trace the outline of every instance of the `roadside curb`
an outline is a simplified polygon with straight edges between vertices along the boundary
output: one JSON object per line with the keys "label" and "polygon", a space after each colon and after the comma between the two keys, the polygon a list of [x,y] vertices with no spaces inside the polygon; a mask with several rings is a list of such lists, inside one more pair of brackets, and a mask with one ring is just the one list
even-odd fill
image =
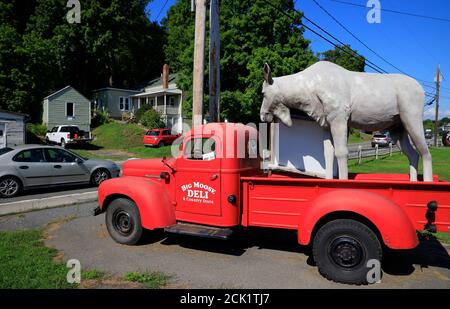
{"label": "roadside curb", "polygon": [[54,208],[58,207],[97,201],[97,191],[90,192],[78,193],[73,194],[35,199],[5,203],[0,204],[0,215],[5,215],[18,213],[31,211],[32,210],[36,210],[50,208]]}

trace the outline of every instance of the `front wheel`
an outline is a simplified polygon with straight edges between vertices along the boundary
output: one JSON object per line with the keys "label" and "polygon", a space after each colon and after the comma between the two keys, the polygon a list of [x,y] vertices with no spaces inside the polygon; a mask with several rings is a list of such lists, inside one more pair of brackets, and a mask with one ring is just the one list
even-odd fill
{"label": "front wheel", "polygon": [[158,144],[159,149],[160,148],[165,146],[165,142],[164,141],[160,141]]}
{"label": "front wheel", "polygon": [[91,176],[91,184],[95,186],[99,186],[102,182],[111,178],[110,173],[107,171],[109,170],[103,169],[102,168],[94,171]]}
{"label": "front wheel", "polygon": [[143,233],[139,211],[135,203],[130,200],[123,198],[118,198],[111,202],[107,209],[105,218],[107,229],[110,235],[117,243],[129,245],[135,245],[141,240]]}
{"label": "front wheel", "polygon": [[375,233],[365,225],[357,221],[348,219],[339,219],[330,222],[321,227],[317,233],[313,241],[313,256],[320,272],[323,276],[332,281],[350,284],[367,284],[376,282],[370,282],[371,276],[373,271],[379,271],[379,277],[381,277],[381,269],[374,268],[381,265],[382,253],[382,247]]}

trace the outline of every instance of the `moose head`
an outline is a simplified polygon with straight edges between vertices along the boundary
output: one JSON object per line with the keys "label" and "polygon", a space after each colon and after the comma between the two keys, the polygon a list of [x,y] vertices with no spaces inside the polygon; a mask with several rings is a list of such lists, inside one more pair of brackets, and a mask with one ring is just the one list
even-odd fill
{"label": "moose head", "polygon": [[264,96],[260,111],[260,115],[261,121],[266,122],[272,122],[274,116],[281,120],[284,124],[288,126],[292,126],[292,121],[289,108],[283,104],[283,94],[279,87],[277,80],[272,78],[270,66],[266,63],[263,70],[264,74],[264,80],[262,90],[263,96]]}

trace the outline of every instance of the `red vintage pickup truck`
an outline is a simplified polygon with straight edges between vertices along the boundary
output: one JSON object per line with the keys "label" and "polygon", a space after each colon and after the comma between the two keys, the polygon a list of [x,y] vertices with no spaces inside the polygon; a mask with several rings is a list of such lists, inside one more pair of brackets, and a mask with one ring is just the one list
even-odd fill
{"label": "red vintage pickup truck", "polygon": [[227,128],[230,124],[217,123],[204,125],[185,134],[177,157],[168,159],[148,159],[127,161],[123,167],[123,176],[103,182],[98,189],[99,205],[94,214],[106,212],[106,224],[111,237],[119,243],[132,245],[138,243],[145,230],[164,229],[166,232],[226,239],[237,233],[239,227],[261,227],[294,230],[298,232],[298,244],[312,246],[313,257],[321,274],[327,278],[339,282],[357,284],[371,283],[368,273],[373,261],[381,262],[384,247],[401,250],[415,248],[418,244],[417,230],[450,232],[450,182],[439,181],[435,175],[433,182],[409,182],[409,175],[393,174],[351,174],[349,180],[325,180],[297,174],[282,172],[264,172],[261,168],[261,160],[255,151],[255,128],[243,125]]}

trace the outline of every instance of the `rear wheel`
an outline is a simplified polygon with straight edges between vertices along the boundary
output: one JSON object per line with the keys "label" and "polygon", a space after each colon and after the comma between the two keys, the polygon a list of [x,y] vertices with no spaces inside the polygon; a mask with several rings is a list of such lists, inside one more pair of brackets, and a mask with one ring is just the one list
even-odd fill
{"label": "rear wheel", "polygon": [[130,200],[123,198],[119,198],[111,202],[107,209],[105,218],[108,231],[111,237],[117,242],[121,244],[134,245],[138,243],[141,239],[144,231],[142,227],[139,211],[135,203]]}
{"label": "rear wheel", "polygon": [[[348,219],[339,219],[330,222],[321,227],[314,238],[313,245],[313,255],[320,273],[328,279],[338,282],[350,284],[368,284],[368,274],[374,267],[372,263],[367,264],[371,259],[381,265],[382,249],[380,242],[374,232],[365,225],[357,221]],[[379,274],[381,277],[381,268]]]}
{"label": "rear wheel", "polygon": [[0,179],[0,197],[9,198],[16,196],[19,194],[22,188],[22,184],[21,184],[20,180],[15,177],[11,176],[7,176]]}
{"label": "rear wheel", "polygon": [[61,146],[62,148],[66,148],[66,141],[63,139],[61,139]]}

